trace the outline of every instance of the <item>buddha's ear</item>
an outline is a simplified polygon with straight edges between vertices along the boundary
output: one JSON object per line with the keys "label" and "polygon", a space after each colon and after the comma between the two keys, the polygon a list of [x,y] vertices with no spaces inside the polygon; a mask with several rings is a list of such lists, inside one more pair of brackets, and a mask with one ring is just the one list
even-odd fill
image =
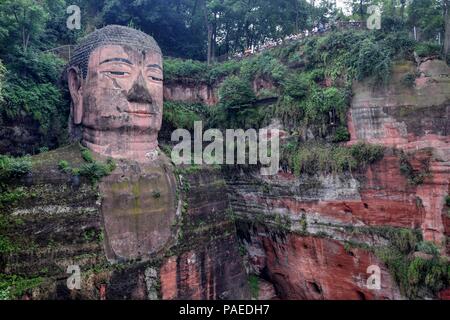
{"label": "buddha's ear", "polygon": [[82,95],[83,87],[82,85],[83,81],[82,76],[78,68],[74,67],[70,67],[68,71],[68,84],[71,97],[73,104],[73,120],[74,124],[81,124],[82,120],[83,112],[83,93]]}

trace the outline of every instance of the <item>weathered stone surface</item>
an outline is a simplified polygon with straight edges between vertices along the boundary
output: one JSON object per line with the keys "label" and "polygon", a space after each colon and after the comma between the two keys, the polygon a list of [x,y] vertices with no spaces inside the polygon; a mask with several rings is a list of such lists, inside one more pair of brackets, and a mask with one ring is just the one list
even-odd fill
{"label": "weathered stone surface", "polygon": [[[422,202],[425,216],[422,225],[425,239],[440,244],[445,239],[442,217],[443,199],[448,192],[450,177],[450,80],[450,68],[441,60],[428,60],[417,67],[411,62],[397,64],[394,68],[392,79],[388,87],[375,89],[367,83],[359,83],[354,86],[354,95],[349,115],[349,127],[352,139],[351,143],[362,140],[368,142],[399,148],[409,152],[416,152],[423,149],[430,149],[432,154],[429,158],[429,176],[422,184],[418,186],[415,192]],[[421,74],[413,88],[408,88],[401,82],[406,74],[416,74],[417,71]]]}
{"label": "weathered stone surface", "polygon": [[115,171],[110,175],[102,180],[100,185],[101,201],[101,210],[104,221],[106,252],[109,259],[113,261],[140,259],[148,259],[153,254],[158,252],[167,247],[176,232],[172,227],[175,221],[177,208],[176,193],[176,184],[173,168],[168,160],[164,155],[160,155],[157,161],[145,164],[141,164],[128,161],[120,161]]}
{"label": "weathered stone surface", "polygon": [[[261,226],[241,223],[238,231],[248,249],[255,273],[275,286],[278,298],[296,300],[343,300],[390,299],[400,299],[401,296],[397,287],[386,270],[377,258],[365,250],[353,248],[346,251],[342,243],[330,239],[296,235],[290,233],[276,232]],[[373,264],[381,267],[381,290],[370,290],[367,286],[367,281],[370,275],[366,269]]]}
{"label": "weathered stone surface", "polygon": [[259,289],[258,300],[268,300],[277,299],[277,296],[275,288],[272,283],[269,282],[261,279],[259,279],[258,288]]}
{"label": "weathered stone surface", "polygon": [[[164,161],[158,166],[134,166],[129,162],[118,163],[118,169],[98,186],[83,178],[78,179],[58,169],[59,161],[66,160],[74,167],[84,164],[78,144],[33,157],[33,170],[31,174],[16,183],[28,195],[22,200],[1,213],[15,222],[2,236],[8,237],[17,248],[13,252],[0,254],[0,273],[34,279],[38,277],[42,280],[38,286],[26,292],[26,297],[34,299],[149,299],[171,298],[176,299],[240,299],[249,297],[244,267],[239,253],[234,223],[227,213],[228,199],[224,195],[225,183],[219,171],[198,168],[192,171],[182,170],[177,196],[171,188],[176,171]],[[70,265],[79,265],[81,272],[81,290],[68,290],[66,280],[71,276],[65,272]],[[133,236],[144,238],[130,238],[125,247],[110,242],[118,239],[129,231]],[[139,257],[135,256],[138,243],[152,254]],[[175,203],[183,204],[183,211],[165,212],[170,208],[175,209]],[[175,261],[174,273],[170,273],[171,261]],[[137,207],[129,206],[130,202],[141,201]],[[139,220],[137,225],[128,223],[135,218]],[[155,197],[155,191],[159,191],[159,197]],[[111,252],[119,255],[111,258]],[[123,183],[123,188],[114,187]],[[156,238],[146,238],[149,234]],[[116,214],[122,215],[119,221]],[[166,236],[173,239],[167,242]],[[105,213],[106,208],[113,210]],[[175,291],[171,292],[171,284]]]}
{"label": "weathered stone surface", "polygon": [[241,258],[237,249],[235,234],[231,234],[228,236],[222,236],[221,239],[216,240],[200,249],[183,253],[182,255],[171,257],[165,261],[161,269],[161,290],[163,299],[184,299],[207,300],[217,299],[222,300],[235,299],[244,299],[249,297],[247,286],[246,277],[243,267]]}
{"label": "weathered stone surface", "polygon": [[202,170],[194,174],[180,172],[181,188],[184,192],[184,207],[182,232],[179,236],[178,242],[183,254],[173,255],[164,260],[161,270],[161,291],[163,299],[242,299],[249,298],[249,292],[242,258],[239,253],[235,227],[234,223],[227,212],[229,208],[228,198],[226,194],[226,185],[219,171],[213,170]]}
{"label": "weathered stone surface", "polygon": [[[219,101],[219,97],[218,94],[221,83],[224,79],[220,79],[213,84],[190,81],[172,81],[164,83],[164,100],[171,101],[175,101],[187,103],[201,103],[211,107],[217,105]],[[252,88],[257,97],[262,93],[270,91],[277,91],[277,89],[272,81],[266,79],[261,77],[258,77],[252,81]]]}
{"label": "weathered stone surface", "polygon": [[80,42],[69,64],[67,74],[69,89],[72,100],[70,126],[73,136],[81,130],[81,143],[91,150],[102,155],[118,159],[126,159],[145,163],[153,160],[153,156],[158,146],[158,133],[161,129],[163,101],[163,68],[161,51],[153,38],[140,31],[131,28],[120,26],[106,26],[90,34]]}
{"label": "weathered stone surface", "polygon": [[164,99],[170,101],[177,101],[187,103],[201,103],[210,106],[215,106],[218,102],[218,98],[217,94],[218,88],[211,86],[207,84],[196,84],[198,83],[189,84],[174,82],[164,83]]}

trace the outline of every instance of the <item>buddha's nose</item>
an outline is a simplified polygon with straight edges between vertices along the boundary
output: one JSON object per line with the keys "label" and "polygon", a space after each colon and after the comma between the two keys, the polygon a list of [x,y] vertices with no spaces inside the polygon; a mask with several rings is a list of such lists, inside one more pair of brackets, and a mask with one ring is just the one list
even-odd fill
{"label": "buddha's nose", "polygon": [[129,102],[140,103],[144,103],[153,104],[153,100],[150,92],[147,86],[144,78],[141,71],[138,77],[133,84],[132,88],[127,92],[127,99]]}

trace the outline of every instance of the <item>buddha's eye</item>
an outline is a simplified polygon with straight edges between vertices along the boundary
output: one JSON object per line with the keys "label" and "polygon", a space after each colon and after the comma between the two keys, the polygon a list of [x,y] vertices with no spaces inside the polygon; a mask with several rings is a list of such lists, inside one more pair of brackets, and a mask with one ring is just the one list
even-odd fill
{"label": "buddha's eye", "polygon": [[151,76],[149,76],[149,79],[155,81],[161,82],[164,80],[162,78]]}
{"label": "buddha's eye", "polygon": [[116,77],[125,77],[131,74],[129,72],[119,71],[106,71],[103,73],[109,76]]}

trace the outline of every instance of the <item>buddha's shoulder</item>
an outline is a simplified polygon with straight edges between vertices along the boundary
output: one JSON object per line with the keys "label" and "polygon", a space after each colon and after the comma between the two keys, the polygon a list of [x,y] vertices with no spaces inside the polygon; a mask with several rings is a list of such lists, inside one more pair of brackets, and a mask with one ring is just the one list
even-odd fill
{"label": "buddha's shoulder", "polygon": [[43,171],[51,170],[56,168],[66,162],[73,165],[82,165],[85,161],[82,155],[82,148],[80,144],[77,143],[69,145],[57,149],[35,155],[30,157],[31,158],[33,171],[37,173]]}
{"label": "buddha's shoulder", "polygon": [[83,158],[81,145],[77,143],[70,145],[64,146],[57,149],[31,156],[30,158],[31,164],[31,170],[28,176],[32,176],[35,181],[43,180],[48,181],[54,180],[55,181],[66,180],[68,175],[77,174],[77,169],[87,162]]}

